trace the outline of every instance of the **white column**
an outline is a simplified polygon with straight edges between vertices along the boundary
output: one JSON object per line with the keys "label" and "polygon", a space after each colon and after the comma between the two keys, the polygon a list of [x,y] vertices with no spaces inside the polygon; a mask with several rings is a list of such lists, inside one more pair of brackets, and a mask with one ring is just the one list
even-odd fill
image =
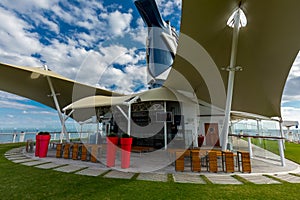
{"label": "white column", "polygon": [[[285,166],[285,159],[284,148],[285,150],[284,145],[284,139],[280,139],[279,141],[278,139],[279,154],[280,152],[281,161],[281,165],[284,166]],[[283,136],[282,121],[281,119],[279,123],[280,126],[281,136]]]}
{"label": "white column", "polygon": [[[164,124],[164,142],[165,150],[167,150],[167,123],[165,119]],[[167,105],[165,100],[164,102],[164,111],[166,114],[167,110]],[[173,112],[172,114],[174,114]]]}
{"label": "white column", "polygon": [[20,133],[19,142],[24,142],[25,138],[25,132],[22,132]]}
{"label": "white column", "polygon": [[[54,88],[51,80],[49,76],[46,77],[51,91],[51,95],[53,98],[55,105],[56,109],[58,113],[59,118],[62,126],[62,132],[60,133],[65,134],[66,132],[65,121],[59,105],[59,104]],[[69,137],[67,133],[66,138],[69,143]],[[45,70],[48,70],[46,66],[45,65]],[[61,143],[62,141],[62,136],[61,138]]]}
{"label": "white column", "polygon": [[15,143],[16,142],[16,138],[17,134],[15,133],[13,133],[13,141],[11,142]]}
{"label": "white column", "polygon": [[[261,133],[260,124],[260,120],[257,119],[257,133],[260,137]],[[260,138],[258,139],[260,144],[262,143],[262,138]]]}
{"label": "white column", "polygon": [[98,144],[99,135],[98,135],[100,131],[99,130],[99,123],[97,119],[96,120],[96,126],[97,124],[96,129],[96,144]]}
{"label": "white column", "polygon": [[222,131],[222,150],[226,150],[228,141],[228,132],[229,128],[230,116],[232,101],[233,93],[234,79],[236,67],[236,61],[237,53],[238,41],[240,25],[240,11],[239,11],[235,13],[234,22],[234,26],[232,43],[231,56],[229,70],[228,84],[227,91],[227,95],[225,113],[224,123]]}
{"label": "white column", "polygon": [[131,102],[128,106],[128,122],[127,133],[130,137],[131,133]]}
{"label": "white column", "polygon": [[252,145],[251,141],[251,137],[248,137],[248,148],[249,154],[252,159],[253,156]]}
{"label": "white column", "polygon": [[194,130],[195,132],[193,138],[193,143],[195,147],[198,147],[199,146],[198,141],[197,137],[198,139],[198,122],[197,115],[195,115],[194,122],[194,127],[195,125]]}

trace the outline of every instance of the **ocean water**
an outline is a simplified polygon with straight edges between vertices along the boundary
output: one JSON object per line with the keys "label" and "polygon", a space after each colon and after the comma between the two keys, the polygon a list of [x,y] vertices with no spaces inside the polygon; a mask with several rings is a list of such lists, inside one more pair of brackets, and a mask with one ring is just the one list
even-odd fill
{"label": "ocean water", "polygon": [[[51,140],[59,140],[60,138],[61,130],[56,130],[58,129],[48,131],[44,130],[29,130],[31,129],[23,130],[13,130],[9,129],[3,130],[4,129],[0,130],[0,143],[5,143],[22,142],[26,142],[27,140],[31,140],[35,141],[36,139],[36,135],[40,132],[49,132],[51,136]],[[70,139],[78,138],[80,137],[80,133],[75,130],[71,130],[73,131],[68,131]],[[85,131],[81,136],[84,137],[88,137],[89,135],[94,133],[94,131],[90,131],[90,132]]]}

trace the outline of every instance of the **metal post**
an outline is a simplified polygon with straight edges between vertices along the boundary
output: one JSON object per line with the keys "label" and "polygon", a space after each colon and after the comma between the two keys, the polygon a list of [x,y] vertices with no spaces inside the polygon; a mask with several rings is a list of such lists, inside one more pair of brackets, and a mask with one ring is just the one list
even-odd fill
{"label": "metal post", "polygon": [[251,141],[251,137],[248,137],[248,148],[249,154],[252,159],[253,156],[252,145]]}
{"label": "metal post", "polygon": [[83,132],[82,124],[80,124],[80,141],[82,137],[82,130]]}
{"label": "metal post", "polygon": [[[257,135],[260,136],[261,134],[260,124],[260,120],[259,119],[255,120],[257,121]],[[262,138],[258,137],[260,138],[258,139],[260,144],[262,143]]]}
{"label": "metal post", "polygon": [[226,150],[227,146],[228,138],[228,132],[229,128],[230,116],[232,101],[233,93],[234,79],[236,67],[236,61],[237,53],[238,41],[240,25],[240,10],[238,10],[235,15],[234,18],[234,26],[232,43],[231,56],[229,70],[228,84],[227,91],[227,95],[225,113],[224,123],[222,131],[222,150]]}
{"label": "metal post", "polygon": [[126,114],[122,109],[120,106],[116,106],[117,108],[126,119],[128,120],[128,116]]}
{"label": "metal post", "polygon": [[[281,118],[279,122],[281,137],[284,138],[285,138],[285,137],[282,125],[283,122]],[[285,139],[282,139],[283,143],[283,149],[285,150],[286,149],[285,146]]]}
{"label": "metal post", "polygon": [[128,122],[127,133],[130,137],[131,133],[131,102],[128,106]]}
{"label": "metal post", "polygon": [[96,140],[95,144],[98,144],[99,136],[99,131],[100,133],[99,128],[99,123],[97,119],[96,120]]}
{"label": "metal post", "polygon": [[198,141],[197,137],[198,139],[198,125],[197,114],[194,119],[194,127],[195,125],[194,129],[195,133],[193,139],[193,143],[195,147],[199,147]]}
{"label": "metal post", "polygon": [[[62,132],[60,133],[65,134],[66,134],[66,132],[65,121],[61,111],[57,97],[51,80],[49,76],[46,77],[51,91],[51,95],[53,98],[57,112],[58,112],[59,118],[61,122],[62,128]],[[67,142],[69,142],[69,137],[67,133],[66,138]],[[47,66],[45,66],[45,70],[48,70]],[[62,136],[61,138],[61,143],[62,141]]]}
{"label": "metal post", "polygon": [[[168,122],[164,121],[164,144],[165,148],[164,146],[165,150],[167,150],[167,123]],[[164,102],[164,111],[166,114],[167,110],[167,105],[165,100]]]}
{"label": "metal post", "polygon": [[[284,168],[285,164],[285,159],[284,148],[285,150],[284,145],[284,139],[280,139],[281,140],[278,140],[279,153],[280,153],[281,160],[281,164]],[[282,121],[281,119],[279,123],[280,127],[281,135],[283,135],[282,122]]]}
{"label": "metal post", "polygon": [[11,142],[15,143],[16,141],[16,137],[17,135],[15,131],[13,134],[13,141]]}

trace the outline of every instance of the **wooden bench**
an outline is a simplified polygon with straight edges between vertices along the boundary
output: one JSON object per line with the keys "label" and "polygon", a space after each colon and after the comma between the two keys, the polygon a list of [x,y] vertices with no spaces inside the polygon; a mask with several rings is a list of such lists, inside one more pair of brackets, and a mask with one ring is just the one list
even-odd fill
{"label": "wooden bench", "polygon": [[184,169],[184,152],[182,151],[178,151],[176,152],[175,153],[176,158],[175,165],[175,170],[178,171],[182,171],[183,173]]}
{"label": "wooden bench", "polygon": [[59,144],[56,144],[56,158],[62,158],[63,146],[60,142]]}
{"label": "wooden bench", "polygon": [[69,143],[65,143],[63,149],[63,158],[68,159],[70,158],[70,152],[71,144]]}
{"label": "wooden bench", "polygon": [[86,161],[87,160],[87,156],[88,152],[86,145],[82,145],[81,148],[80,158],[82,161]]}
{"label": "wooden bench", "polygon": [[194,172],[200,172],[201,170],[200,152],[200,150],[192,150],[190,151],[191,157],[191,171]]}
{"label": "wooden bench", "polygon": [[80,144],[76,143],[74,145],[73,143],[72,150],[72,159],[74,160],[78,160],[79,149],[79,145]]}
{"label": "wooden bench", "polygon": [[217,152],[215,151],[209,151],[207,154],[207,170],[210,172],[214,172],[215,174],[218,170]]}
{"label": "wooden bench", "polygon": [[101,147],[102,146],[98,145],[94,144],[96,145],[91,145],[91,159],[90,157],[91,162],[94,162],[95,163],[100,160],[101,151]]}
{"label": "wooden bench", "polygon": [[251,173],[251,165],[250,154],[249,152],[241,151],[237,151],[238,168],[239,172],[240,171],[240,163],[242,166],[242,170],[241,170],[243,173],[246,172]]}
{"label": "wooden bench", "polygon": [[229,151],[222,151],[222,166],[223,172],[224,170],[227,174],[228,172],[233,173],[234,171],[234,156],[233,152]]}

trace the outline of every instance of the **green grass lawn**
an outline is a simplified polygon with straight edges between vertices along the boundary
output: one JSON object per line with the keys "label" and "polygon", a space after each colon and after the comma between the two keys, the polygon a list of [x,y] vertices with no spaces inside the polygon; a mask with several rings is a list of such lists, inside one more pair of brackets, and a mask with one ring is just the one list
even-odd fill
{"label": "green grass lawn", "polygon": [[[285,142],[285,146],[286,148],[285,153],[285,157],[288,159],[300,164],[300,144],[293,143],[289,142]],[[252,139],[252,143],[267,150],[279,155],[278,142],[279,141],[269,140],[262,140],[260,143],[259,139]]]}
{"label": "green grass lawn", "polygon": [[286,158],[295,162],[299,164],[300,164],[300,144],[298,144],[286,142],[285,145],[286,149],[285,152],[285,156]]}
{"label": "green grass lawn", "polygon": [[[209,184],[205,185],[193,184],[182,184],[171,182],[164,183],[158,182],[152,182],[133,180],[128,180],[110,179],[101,177],[91,177],[59,172],[52,170],[45,170],[13,163],[4,157],[4,153],[10,149],[22,145],[20,144],[4,144],[0,146],[0,199],[100,199],[98,200],[107,199],[182,199],[273,199],[299,199],[300,184],[293,184],[285,183],[278,185],[256,185],[249,183],[242,185],[215,185]],[[288,157],[290,153],[299,160],[300,156],[293,152],[300,147],[294,146],[290,151],[288,144],[286,154]]]}

